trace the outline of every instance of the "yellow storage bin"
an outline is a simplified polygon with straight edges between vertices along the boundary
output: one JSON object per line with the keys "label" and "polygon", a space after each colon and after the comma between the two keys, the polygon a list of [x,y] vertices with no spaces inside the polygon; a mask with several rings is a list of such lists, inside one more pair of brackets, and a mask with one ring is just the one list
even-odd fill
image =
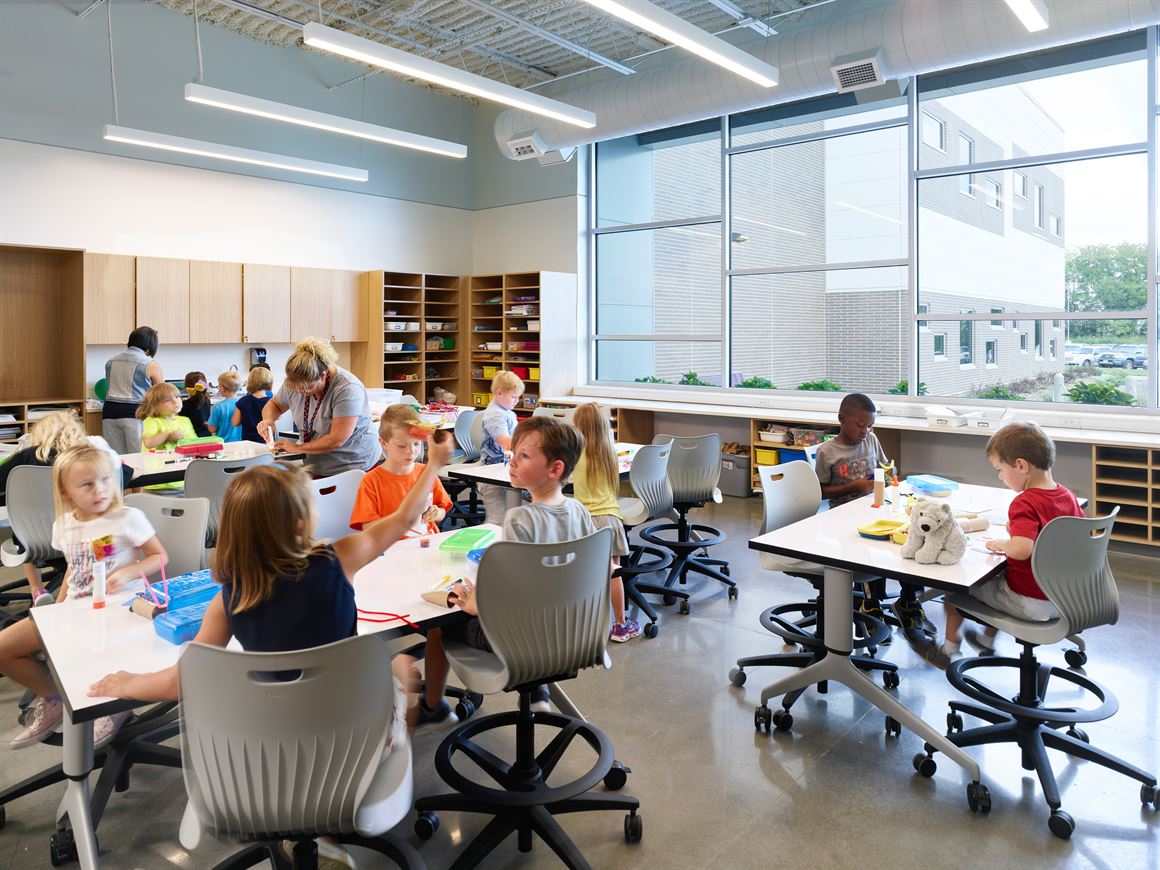
{"label": "yellow storage bin", "polygon": [[777,449],[761,447],[755,447],[756,459],[757,465],[775,465],[779,464],[779,452]]}
{"label": "yellow storage bin", "polygon": [[540,369],[537,367],[529,367],[529,379],[537,381],[540,379]]}
{"label": "yellow storage bin", "polygon": [[491,402],[491,393],[477,393],[472,393],[473,404],[478,407],[485,407]]}
{"label": "yellow storage bin", "polygon": [[489,365],[483,365],[483,376],[486,378],[491,378],[495,377],[499,370],[499,366]]}

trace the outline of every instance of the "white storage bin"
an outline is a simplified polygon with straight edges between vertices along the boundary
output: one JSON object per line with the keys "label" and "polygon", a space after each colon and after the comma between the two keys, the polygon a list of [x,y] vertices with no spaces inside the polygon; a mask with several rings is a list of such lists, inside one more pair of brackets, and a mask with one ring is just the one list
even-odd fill
{"label": "white storage bin", "polygon": [[385,325],[387,331],[401,332],[407,330],[407,324],[399,321],[387,321]]}
{"label": "white storage bin", "polygon": [[426,326],[427,330],[432,331],[441,331],[444,327],[443,322],[437,321],[427,321]]}
{"label": "white storage bin", "polygon": [[406,322],[406,329],[410,331],[418,331],[420,328],[420,324],[417,322]]}
{"label": "white storage bin", "polygon": [[385,343],[385,351],[390,352],[399,352],[403,351],[403,343],[395,343]]}

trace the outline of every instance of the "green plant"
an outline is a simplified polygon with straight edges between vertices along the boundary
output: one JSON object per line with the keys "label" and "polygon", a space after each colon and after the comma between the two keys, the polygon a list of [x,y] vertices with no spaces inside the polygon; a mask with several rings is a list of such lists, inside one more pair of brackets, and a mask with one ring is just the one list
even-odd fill
{"label": "green plant", "polygon": [[1136,404],[1132,395],[1118,388],[1115,384],[1096,382],[1078,382],[1067,391],[1066,395],[1069,400],[1078,404],[1092,404],[1122,406],[1132,406]]}
{"label": "green plant", "polygon": [[[899,381],[896,385],[888,390],[888,394],[901,395],[907,395],[909,387],[908,380],[904,379]],[[927,391],[927,386],[924,382],[920,382],[918,388],[918,395],[925,395]]]}
{"label": "green plant", "polygon": [[1011,391],[1008,387],[1001,385],[993,385],[974,392],[974,398],[1007,401],[1021,401],[1023,397]]}
{"label": "green plant", "polygon": [[754,389],[776,389],[776,385],[766,378],[758,376],[754,376],[738,382],[735,387]]}
{"label": "green plant", "polygon": [[642,377],[634,378],[634,382],[645,383],[668,384],[669,382],[655,376],[646,376]]}
{"label": "green plant", "polygon": [[679,385],[706,386],[713,386],[708,382],[701,380],[696,371],[690,371],[683,374],[681,378],[678,382]]}
{"label": "green plant", "polygon": [[832,392],[837,391],[841,391],[842,387],[826,379],[819,379],[821,380],[808,381],[798,385],[797,389],[805,391],[827,391]]}

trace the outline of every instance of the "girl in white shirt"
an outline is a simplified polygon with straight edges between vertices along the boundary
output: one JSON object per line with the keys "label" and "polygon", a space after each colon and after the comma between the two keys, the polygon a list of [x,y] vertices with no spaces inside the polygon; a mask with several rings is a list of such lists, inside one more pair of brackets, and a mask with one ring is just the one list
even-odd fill
{"label": "girl in white shirt", "polygon": [[[64,553],[68,567],[57,601],[92,596],[93,568],[100,561],[105,567],[107,590],[111,593],[129,590],[142,574],[147,576],[157,573],[168,556],[143,513],[122,503],[119,472],[109,453],[87,444],[61,453],[53,463],[53,481],[56,518],[52,532],[52,546]],[[0,632],[0,672],[38,695],[30,707],[26,727],[6,744],[14,750],[44,741],[57,727],[63,718],[62,702],[46,665],[35,656],[42,648],[31,619],[25,619]],[[98,719],[94,725],[94,747],[99,750],[112,739],[126,714]]]}

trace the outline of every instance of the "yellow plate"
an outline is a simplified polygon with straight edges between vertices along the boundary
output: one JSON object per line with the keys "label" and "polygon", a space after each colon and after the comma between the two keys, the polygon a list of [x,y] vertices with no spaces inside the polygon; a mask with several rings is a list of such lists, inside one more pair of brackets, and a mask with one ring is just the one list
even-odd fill
{"label": "yellow plate", "polygon": [[866,538],[881,540],[885,540],[890,539],[891,535],[907,524],[904,521],[883,519],[872,522],[857,529],[859,535]]}
{"label": "yellow plate", "polygon": [[908,525],[904,525],[896,530],[891,534],[891,539],[893,543],[901,545],[906,543],[908,536]]}

